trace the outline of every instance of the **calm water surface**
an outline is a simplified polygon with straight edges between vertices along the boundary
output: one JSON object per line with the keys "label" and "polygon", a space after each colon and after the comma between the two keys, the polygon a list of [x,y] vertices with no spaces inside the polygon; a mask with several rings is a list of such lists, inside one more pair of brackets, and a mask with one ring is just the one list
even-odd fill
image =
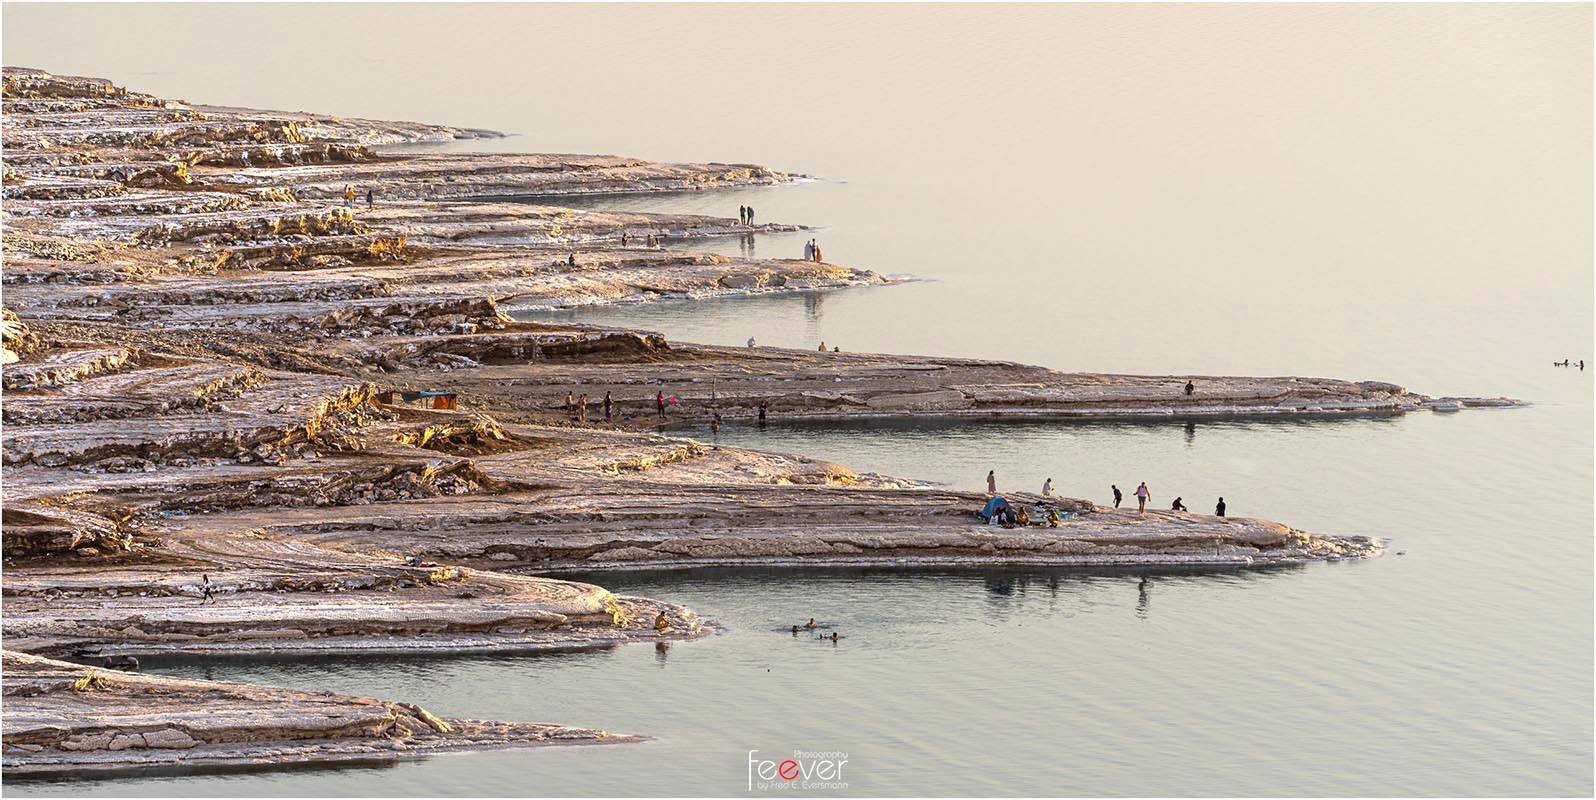
{"label": "calm water surface", "polygon": [[[19,795],[743,794],[748,751],[847,750],[847,794],[1590,794],[1592,790],[1592,373],[1550,368],[1552,359],[1591,357],[1591,13],[1588,6],[1361,7],[531,7],[5,8],[7,61],[118,78],[138,89],[206,101],[495,127],[523,135],[470,146],[757,162],[823,177],[814,183],[701,195],[588,199],[587,206],[726,213],[752,203],[763,220],[815,224],[829,259],[921,280],[857,291],[559,312],[561,319],[650,327],[682,340],[939,354],[998,358],[1090,371],[1323,375],[1394,381],[1429,394],[1515,395],[1532,408],[1386,419],[1117,424],[728,425],[720,443],[807,453],[855,467],[974,489],[995,468],[1002,487],[1036,490],[1047,476],[1062,493],[1107,502],[1108,485],[1149,482],[1161,507],[1178,494],[1200,511],[1224,494],[1234,515],[1272,517],[1311,531],[1383,536],[1389,553],[1378,560],[1265,571],[704,571],[591,576],[611,589],[683,601],[728,627],[707,641],[547,657],[167,664],[160,671],[414,700],[441,714],[550,721],[652,735],[646,744],[450,756],[396,767],[6,785]],[[775,631],[814,615],[847,637],[833,645]],[[806,234],[756,238],[757,256],[798,256]],[[188,32],[185,48],[130,47]],[[744,242],[702,244],[738,256]],[[258,63],[285,71],[260,82]]]}

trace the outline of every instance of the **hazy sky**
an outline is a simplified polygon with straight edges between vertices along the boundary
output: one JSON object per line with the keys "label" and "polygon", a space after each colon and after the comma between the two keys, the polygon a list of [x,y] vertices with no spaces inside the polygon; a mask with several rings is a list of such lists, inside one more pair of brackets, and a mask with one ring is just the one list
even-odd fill
{"label": "hazy sky", "polygon": [[[1056,362],[1019,344],[1072,336],[1124,336],[1180,365],[1206,364],[1228,352],[1239,369],[1350,369],[1338,363],[1304,365],[1303,350],[1325,346],[1321,332],[1356,314],[1362,341],[1337,336],[1357,364],[1411,347],[1399,376],[1421,369],[1458,326],[1482,319],[1536,341],[1590,336],[1592,238],[1592,8],[1589,4],[837,6],[650,5],[6,5],[4,63],[108,77],[135,89],[191,101],[488,127],[522,135],[474,146],[533,151],[616,153],[658,159],[756,162],[848,182],[846,188],[774,192],[761,218],[826,225],[827,256],[854,265],[941,279],[950,291],[893,290],[939,324],[883,346],[966,353],[985,335],[962,327],[959,302],[997,270],[1014,296],[1013,338],[982,351]],[[1136,302],[1079,307],[1060,323],[1050,291],[1095,298],[1136,291]],[[1246,310],[1239,320],[1197,313],[1212,306]],[[851,340],[881,328],[862,314]],[[841,324],[848,300],[836,300],[828,324]],[[1303,338],[1260,352],[1285,331]]]}

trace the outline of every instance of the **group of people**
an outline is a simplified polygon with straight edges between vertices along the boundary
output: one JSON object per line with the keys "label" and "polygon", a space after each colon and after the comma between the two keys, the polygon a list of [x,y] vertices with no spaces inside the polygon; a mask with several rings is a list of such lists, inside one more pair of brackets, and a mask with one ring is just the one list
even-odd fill
{"label": "group of people", "polygon": [[[651,248],[659,247],[663,237],[651,233],[645,235],[645,246]],[[629,246],[630,242],[637,237],[627,232],[623,231],[621,235],[621,246],[625,247]]]}
{"label": "group of people", "polygon": [[[791,626],[791,632],[793,636],[797,636],[801,630],[808,630],[813,631],[822,627],[812,616],[809,621],[802,626],[795,624]],[[822,634],[817,638],[822,639],[828,639],[834,642],[841,638],[837,632],[833,631],[828,635]]]}
{"label": "group of people", "polygon": [[[565,401],[566,414],[570,420],[580,423],[586,423],[589,401],[588,394],[584,392],[578,398],[572,391],[568,391]],[[611,392],[606,390],[603,400],[603,409],[604,419],[607,423],[613,420],[615,404]]]}
{"label": "group of people", "polygon": [[[824,341],[819,342],[818,352],[828,352],[827,347]],[[829,351],[840,353],[840,347],[834,347]]]}
{"label": "group of people", "polygon": [[804,244],[804,260],[819,263],[823,261],[823,257],[822,252],[817,240],[812,238]]}
{"label": "group of people", "polygon": [[[353,207],[357,197],[357,193],[352,185],[346,184],[344,195],[345,202],[347,207]],[[366,201],[368,206],[374,205],[374,191],[370,189],[366,190]]]}
{"label": "group of people", "polygon": [[755,211],[752,206],[745,206],[739,205],[739,220],[740,224],[748,226],[754,225]]}
{"label": "group of people", "polygon": [[[1151,493],[1145,481],[1142,481],[1133,493],[1138,503],[1138,513],[1145,513],[1146,506],[1151,499]],[[986,480],[988,496],[997,496],[995,470],[989,470]],[[1117,485],[1111,484],[1114,508],[1119,508],[1123,501],[1123,494]],[[1180,512],[1189,512],[1189,508],[1184,503],[1182,497],[1177,496],[1172,503],[1170,510]],[[1049,477],[1043,483],[1041,493],[1043,497],[1053,497],[1053,480]],[[1221,517],[1226,516],[1226,504],[1223,497],[1218,497],[1214,515]],[[1023,507],[1015,516],[1024,515]]]}
{"label": "group of people", "polygon": [[[1145,513],[1145,509],[1152,496],[1145,481],[1140,483],[1134,493],[1138,503],[1138,514]],[[1189,512],[1189,508],[1184,503],[1182,497],[1176,496],[1171,505],[1171,510],[1179,512]],[[1111,489],[1113,496],[1113,504],[1116,509],[1120,507],[1123,499],[1121,490],[1115,485],[1111,484]],[[1220,517],[1226,516],[1226,503],[1222,496],[1217,499],[1214,515]]]}
{"label": "group of people", "polygon": [[[570,421],[584,425],[588,420],[590,399],[586,392],[578,394],[573,390],[568,390],[565,400],[565,414]],[[663,419],[669,407],[679,405],[681,401],[674,395],[667,395],[662,389],[658,389],[654,399],[658,416]],[[617,402],[610,391],[605,391],[602,402],[603,416],[604,422],[613,422],[617,411]],[[756,404],[757,420],[760,427],[764,427],[767,423],[769,405],[768,401],[761,400]],[[711,431],[718,433],[724,423],[720,411],[712,411],[711,418]]]}

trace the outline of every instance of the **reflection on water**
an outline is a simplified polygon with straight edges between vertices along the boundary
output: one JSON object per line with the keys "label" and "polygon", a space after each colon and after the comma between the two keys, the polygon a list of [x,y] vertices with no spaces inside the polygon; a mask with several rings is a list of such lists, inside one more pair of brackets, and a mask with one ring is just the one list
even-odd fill
{"label": "reflection on water", "polygon": [[[1489,641],[1450,646],[1447,661],[1409,657],[1450,639],[1433,628],[1458,625],[1457,614],[1432,602],[1389,607],[1367,598],[1369,587],[1417,580],[1409,562],[1388,561],[1266,570],[1112,569],[720,569],[571,575],[603,582],[618,592],[676,598],[727,624],[727,633],[692,642],[564,654],[468,658],[390,657],[154,663],[152,671],[414,700],[443,715],[555,721],[655,736],[646,745],[521,751],[438,758],[402,766],[379,781],[363,770],[159,777],[86,784],[123,794],[392,794],[399,785],[412,794],[652,794],[657,783],[685,793],[742,794],[747,751],[846,750],[856,768],[846,794],[937,793],[1056,793],[1199,794],[1225,787],[1240,793],[1495,792],[1514,785],[1548,791],[1581,767],[1582,746],[1515,722],[1527,703],[1537,715],[1578,698],[1547,698],[1543,683],[1557,668],[1545,660],[1513,658],[1504,672],[1489,666],[1491,692],[1468,694],[1467,717],[1489,727],[1459,729],[1450,710],[1496,649]],[[1302,757],[1260,758],[1260,741],[1282,753],[1340,753],[1357,741],[1358,770],[1331,770]],[[836,643],[786,631],[812,617],[840,636]],[[18,783],[28,793],[81,793],[85,784]],[[1174,773],[1146,768],[1146,751],[1179,768]],[[1528,765],[1523,772],[1502,770],[1503,762]],[[1460,655],[1475,669],[1456,669]]]}

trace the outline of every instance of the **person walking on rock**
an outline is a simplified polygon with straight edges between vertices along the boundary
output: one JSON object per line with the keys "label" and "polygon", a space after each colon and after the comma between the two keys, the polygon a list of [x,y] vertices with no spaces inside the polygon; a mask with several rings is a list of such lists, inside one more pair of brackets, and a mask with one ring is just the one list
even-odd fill
{"label": "person walking on rock", "polygon": [[1138,502],[1138,514],[1144,513],[1147,502],[1150,500],[1150,492],[1144,480],[1139,486],[1134,493]]}
{"label": "person walking on rock", "polygon": [[987,492],[994,495],[997,493],[995,477],[995,471],[990,470],[986,478],[987,484]]}
{"label": "person walking on rock", "polygon": [[604,417],[606,422],[612,421],[613,415],[613,400],[611,392],[607,390],[603,401]]}
{"label": "person walking on rock", "polygon": [[1222,517],[1226,516],[1226,505],[1223,497],[1219,497],[1216,507],[1215,516]]}
{"label": "person walking on rock", "polygon": [[353,207],[356,195],[355,191],[351,185],[346,184],[344,196],[347,207]]}
{"label": "person walking on rock", "polygon": [[1121,506],[1122,498],[1122,492],[1118,489],[1117,485],[1111,485],[1111,489],[1113,494],[1113,504],[1116,509]]}
{"label": "person walking on rock", "polygon": [[1050,497],[1052,494],[1052,478],[1047,478],[1044,483],[1041,492],[1044,497]]}

